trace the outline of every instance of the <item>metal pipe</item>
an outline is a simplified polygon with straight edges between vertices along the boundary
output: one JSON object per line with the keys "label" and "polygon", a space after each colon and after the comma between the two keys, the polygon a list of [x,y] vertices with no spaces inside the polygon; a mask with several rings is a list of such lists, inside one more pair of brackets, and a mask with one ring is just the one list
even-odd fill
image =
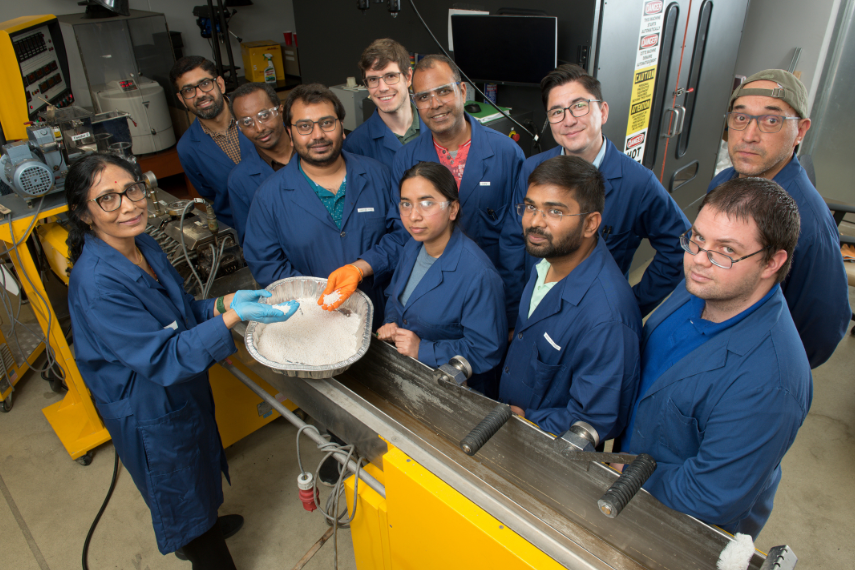
{"label": "metal pipe", "polygon": [[[226,360],[219,363],[255,393],[271,406],[287,420],[299,429],[307,425],[265,390],[259,386],[243,372]],[[367,485],[385,499],[386,495],[385,486],[363,469],[359,471],[359,478]],[[332,455],[336,460],[353,473],[356,473],[358,465],[355,461],[346,459],[345,455],[336,453]],[[328,442],[316,432],[311,430],[302,432],[319,446]]]}

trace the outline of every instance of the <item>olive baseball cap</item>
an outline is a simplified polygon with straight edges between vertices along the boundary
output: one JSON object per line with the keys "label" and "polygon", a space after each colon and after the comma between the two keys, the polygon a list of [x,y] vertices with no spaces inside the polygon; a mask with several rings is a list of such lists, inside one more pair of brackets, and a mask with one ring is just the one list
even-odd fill
{"label": "olive baseball cap", "polygon": [[[780,99],[787,103],[795,110],[799,117],[804,119],[808,117],[807,91],[802,82],[792,74],[787,71],[778,69],[772,69],[759,72],[750,76],[732,93],[728,107],[728,111],[732,110],[735,100],[742,96],[765,96]],[[749,88],[744,87],[752,82],[761,80],[773,81],[779,85],[777,89]]]}

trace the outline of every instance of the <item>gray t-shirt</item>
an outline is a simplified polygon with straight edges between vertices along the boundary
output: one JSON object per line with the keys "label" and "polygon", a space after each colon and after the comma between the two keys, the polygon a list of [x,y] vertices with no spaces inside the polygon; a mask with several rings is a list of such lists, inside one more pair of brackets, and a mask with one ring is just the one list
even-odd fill
{"label": "gray t-shirt", "polygon": [[399,297],[401,304],[405,306],[410,296],[432,265],[436,262],[438,258],[431,257],[426,251],[424,245],[422,245],[411,273],[408,281],[404,290]]}

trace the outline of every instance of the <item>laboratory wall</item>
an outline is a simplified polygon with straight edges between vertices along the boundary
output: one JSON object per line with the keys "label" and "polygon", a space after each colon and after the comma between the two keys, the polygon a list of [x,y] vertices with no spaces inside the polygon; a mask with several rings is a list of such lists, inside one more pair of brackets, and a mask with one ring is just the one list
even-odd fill
{"label": "laboratory wall", "polygon": [[817,93],[821,71],[828,53],[833,30],[841,0],[813,0],[809,3],[802,0],[751,0],[748,11],[736,66],[736,74],[748,76],[760,70],[773,68],[788,69],[793,59],[794,48],[801,47],[802,51],[795,71],[801,71],[801,78],[808,90],[810,109]]}
{"label": "laboratory wall", "polygon": [[[236,8],[237,12],[229,24],[230,31],[245,41],[264,40],[283,41],[282,32],[288,30],[296,32],[293,4],[292,0],[253,0],[253,5]],[[192,13],[194,6],[207,4],[206,0],[130,0],[130,9],[164,13],[170,30],[181,32],[184,45],[184,55],[201,55],[212,59],[212,50],[208,40],[201,37],[199,28]],[[0,10],[0,22],[23,16],[46,14],[56,15],[83,12],[83,7],[77,5],[77,0],[29,0],[22,2],[2,0]],[[236,64],[242,68],[239,42],[232,35],[231,44]],[[243,70],[239,69],[239,75],[243,75]]]}

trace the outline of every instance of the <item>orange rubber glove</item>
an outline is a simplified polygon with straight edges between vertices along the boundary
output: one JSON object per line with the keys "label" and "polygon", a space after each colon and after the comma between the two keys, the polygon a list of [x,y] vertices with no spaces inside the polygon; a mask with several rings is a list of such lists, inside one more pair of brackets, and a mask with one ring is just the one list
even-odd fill
{"label": "orange rubber glove", "polygon": [[334,271],[329,275],[327,285],[323,293],[318,300],[318,304],[325,310],[331,311],[336,309],[348,299],[356,290],[358,285],[362,281],[363,275],[362,270],[353,265],[346,265]]}

